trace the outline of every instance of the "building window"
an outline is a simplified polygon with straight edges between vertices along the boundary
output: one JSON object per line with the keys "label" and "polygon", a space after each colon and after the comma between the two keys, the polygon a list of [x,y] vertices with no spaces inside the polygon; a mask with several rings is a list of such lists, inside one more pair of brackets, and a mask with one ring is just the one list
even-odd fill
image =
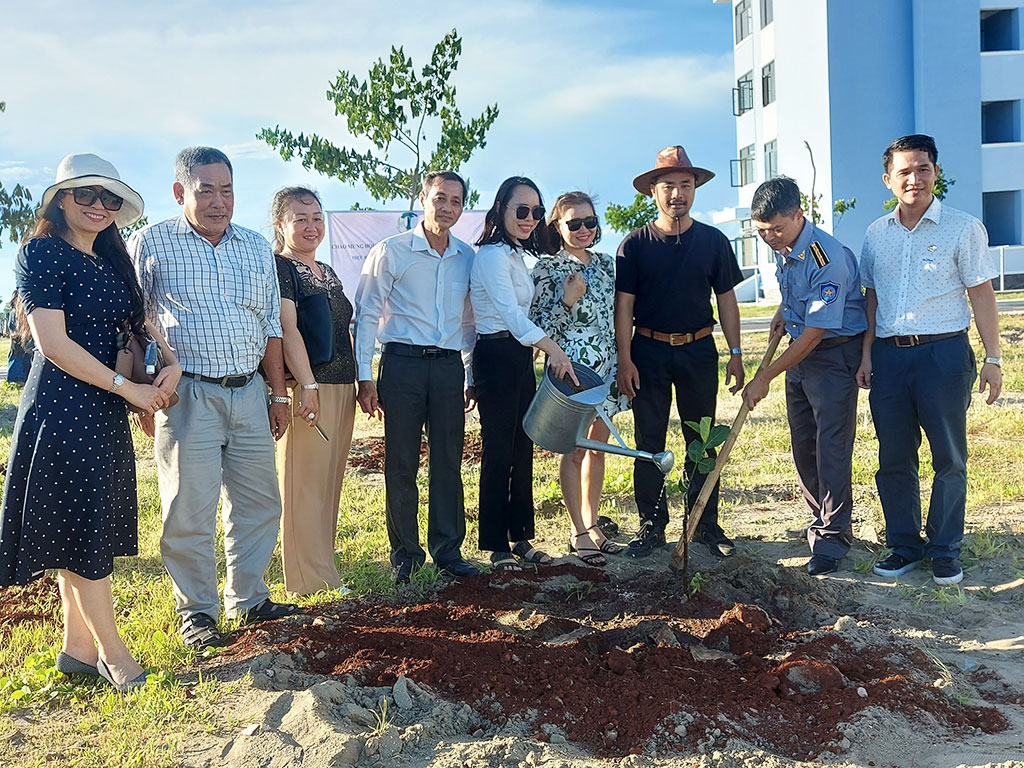
{"label": "building window", "polygon": [[762,103],[765,106],[775,101],[775,89],[774,60],[762,68]]}
{"label": "building window", "polygon": [[1021,190],[983,193],[983,220],[989,235],[989,245],[993,246],[1022,244],[1022,217]]}
{"label": "building window", "polygon": [[771,179],[778,175],[777,144],[777,140],[773,140],[764,144],[764,158],[765,180]]}
{"label": "building window", "polygon": [[996,143],[1017,142],[1021,141],[1021,100],[988,102],[982,104],[982,143]]}
{"label": "building window", "polygon": [[753,144],[739,150],[739,156],[737,160],[731,161],[731,186],[738,187],[753,183],[755,179],[754,157],[755,149]]}
{"label": "building window", "polygon": [[733,91],[733,115],[739,116],[753,109],[754,105],[753,88],[753,72],[752,71],[743,75],[737,82],[737,86]]}
{"label": "building window", "polygon": [[737,44],[752,34],[752,8],[751,4],[752,0],[740,0],[736,5],[734,10],[735,30],[735,41]]}
{"label": "building window", "polygon": [[982,52],[995,51],[1021,51],[1018,9],[996,10],[981,11],[981,20],[980,27]]}
{"label": "building window", "polygon": [[760,6],[761,16],[760,25],[762,29],[773,21],[773,0],[760,0]]}
{"label": "building window", "polygon": [[733,240],[733,244],[738,263],[742,267],[754,266],[757,262],[756,247],[757,238],[754,234],[754,230],[751,219],[744,219],[740,220],[741,235]]}

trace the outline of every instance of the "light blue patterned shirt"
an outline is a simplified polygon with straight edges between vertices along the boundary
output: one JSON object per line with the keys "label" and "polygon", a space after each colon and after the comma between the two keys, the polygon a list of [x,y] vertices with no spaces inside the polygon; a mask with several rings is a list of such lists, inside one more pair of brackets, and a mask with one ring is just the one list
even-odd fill
{"label": "light blue patterned shirt", "polygon": [[998,269],[988,250],[988,237],[984,226],[977,218],[941,203],[936,197],[913,229],[907,229],[899,219],[898,208],[873,222],[866,234],[861,254],[860,270],[863,286],[875,290],[877,297],[876,336],[882,338],[900,335],[939,334],[963,330],[969,325],[971,314],[965,290],[998,276]]}
{"label": "light blue patterned shirt", "polygon": [[273,253],[267,240],[255,232],[231,223],[217,247],[196,232],[182,215],[148,227],[133,234],[127,245],[139,278],[147,315],[165,336],[185,371],[212,377],[252,373],[264,356],[268,337],[281,337],[279,285]]}

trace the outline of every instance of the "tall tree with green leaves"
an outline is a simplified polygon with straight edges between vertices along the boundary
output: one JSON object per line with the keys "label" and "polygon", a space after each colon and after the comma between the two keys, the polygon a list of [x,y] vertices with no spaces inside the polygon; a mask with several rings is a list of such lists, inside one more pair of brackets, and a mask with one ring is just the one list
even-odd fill
{"label": "tall tree with green leaves", "polygon": [[[278,151],[284,160],[300,159],[304,167],[351,184],[361,183],[375,200],[384,203],[394,199],[407,199],[411,211],[417,199],[423,175],[432,170],[458,170],[478,148],[486,146],[485,136],[498,115],[497,105],[490,105],[478,116],[465,122],[456,103],[456,89],[450,82],[462,51],[462,40],[454,29],[435,46],[429,63],[417,72],[402,48],[392,47],[389,60],[378,59],[363,82],[347,71],[341,71],[327,90],[327,99],[334,104],[335,114],[345,118],[350,135],[368,139],[376,149],[364,152],[336,145],[318,134],[295,134],[279,126],[264,129],[256,136]],[[474,192],[466,202],[471,208],[479,196]],[[436,130],[434,142],[429,141],[431,129]]]}
{"label": "tall tree with green leaves", "polygon": [[[28,189],[17,183],[9,192],[0,180],[0,238],[6,232],[11,243],[19,243],[24,235],[31,231],[35,221],[35,213],[31,194]],[[6,103],[0,100],[0,112],[4,112],[6,108]]]}

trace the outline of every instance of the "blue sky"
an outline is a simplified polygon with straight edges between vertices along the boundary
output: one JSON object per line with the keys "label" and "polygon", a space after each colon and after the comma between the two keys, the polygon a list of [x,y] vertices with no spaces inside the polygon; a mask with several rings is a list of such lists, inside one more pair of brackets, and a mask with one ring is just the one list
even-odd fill
{"label": "blue sky", "polygon": [[[184,145],[207,144],[223,148],[235,162],[236,222],[268,233],[268,204],[276,188],[305,182],[318,188],[328,209],[347,209],[354,203],[375,205],[367,193],[284,161],[254,137],[261,128],[275,125],[328,136],[337,144],[368,148],[350,137],[324,93],[340,68],[362,77],[376,59],[400,44],[420,68],[437,41],[454,26],[463,38],[463,54],[454,79],[463,116],[475,115],[494,102],[501,111],[484,147],[464,167],[486,208],[503,177],[521,173],[536,179],[549,204],[559,192],[579,188],[598,196],[599,205],[632,200],[631,178],[652,166],[658,148],[683,143],[694,163],[716,170],[718,177],[698,191],[695,209],[700,219],[736,202],[729,184],[728,161],[735,153],[735,127],[731,112],[732,46],[730,5],[704,0],[626,4],[600,0],[505,0],[501,2],[359,3],[329,0],[281,2],[69,2],[1,0],[0,48],[5,52],[0,94],[8,109],[0,117],[0,181],[27,184],[36,198],[53,179],[58,161],[70,152],[94,152],[115,163],[125,181],[143,195],[151,223],[179,213],[171,194],[173,157]],[[5,240],[0,248],[0,297],[12,290],[15,248]],[[612,251],[615,237],[602,244]]]}

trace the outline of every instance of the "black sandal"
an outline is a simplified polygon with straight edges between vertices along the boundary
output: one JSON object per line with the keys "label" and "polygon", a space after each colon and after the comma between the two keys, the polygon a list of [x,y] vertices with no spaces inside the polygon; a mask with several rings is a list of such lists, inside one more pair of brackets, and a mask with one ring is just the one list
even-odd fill
{"label": "black sandal", "polygon": [[586,537],[590,540],[586,530],[582,533],[573,535],[569,541],[569,546],[570,552],[583,562],[585,565],[593,567],[602,567],[606,566],[608,562],[600,550],[592,546],[579,548],[574,545],[573,540],[577,540],[581,537]]}
{"label": "black sandal", "polygon": [[511,552],[526,562],[536,565],[549,565],[552,561],[551,556],[544,552],[533,547],[529,541],[525,540],[515,543],[512,548]]}
{"label": "black sandal", "polygon": [[495,572],[510,572],[521,571],[524,569],[513,556],[511,551],[498,552],[496,551],[491,553],[490,562]]}
{"label": "black sandal", "polygon": [[[606,536],[598,547],[601,553],[610,554],[619,554],[625,551],[626,547],[622,545],[612,541]],[[596,529],[605,534],[599,524],[586,529],[588,532]]]}

